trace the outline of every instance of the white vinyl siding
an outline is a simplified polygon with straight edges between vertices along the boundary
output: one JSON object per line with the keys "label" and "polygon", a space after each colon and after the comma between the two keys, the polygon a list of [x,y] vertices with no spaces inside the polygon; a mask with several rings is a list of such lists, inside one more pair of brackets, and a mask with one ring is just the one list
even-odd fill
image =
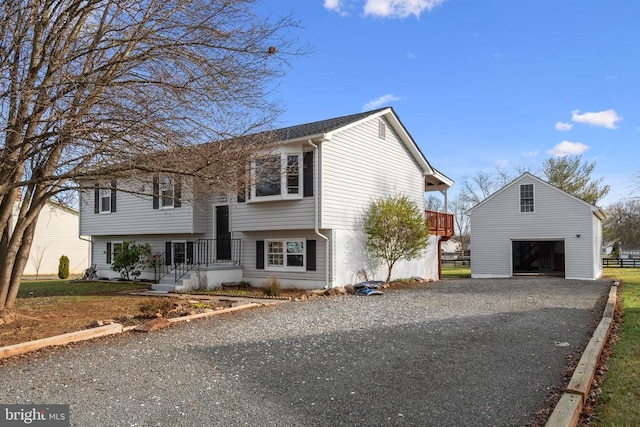
{"label": "white vinyl siding", "polygon": [[305,229],[314,228],[314,197],[306,197],[298,200],[281,200],[268,202],[254,203],[234,203],[231,208],[230,213],[232,218],[231,225],[232,232],[241,231],[278,230]]}
{"label": "white vinyl siding", "polygon": [[[37,222],[29,258],[23,273],[25,275],[57,275],[60,257],[65,254],[69,259],[71,274],[81,274],[89,265],[89,255],[90,245],[89,241],[79,238],[79,217],[78,212],[49,201],[44,205]],[[13,226],[17,220],[17,210],[12,218]]]}
{"label": "white vinyl siding", "polygon": [[329,141],[322,143],[321,152],[321,228],[349,229],[355,226],[358,218],[369,203],[377,197],[384,197],[398,193],[404,194],[414,199],[422,210],[424,195],[424,180],[420,169],[391,126],[387,126],[385,139],[379,139],[379,120],[369,120],[337,134]]}
{"label": "white vinyl siding", "polygon": [[[256,286],[261,286],[263,282],[274,276],[287,285],[303,288],[323,287],[325,283],[326,251],[326,244],[325,240],[316,235],[313,230],[283,230],[279,231],[272,231],[239,233],[233,236],[242,239],[242,256],[243,278]],[[265,254],[267,250],[267,242],[276,240],[301,241],[316,240],[316,271],[310,271],[303,269],[286,269],[279,271],[270,271],[265,263],[265,269],[256,269],[256,243],[259,239],[265,242]],[[323,234],[328,235],[331,231],[321,230]]]}
{"label": "white vinyl siding", "polygon": [[[94,199],[93,190],[80,192],[80,235],[100,236],[117,234],[122,235],[181,233],[206,233],[209,229],[207,217],[210,213],[210,207],[201,206],[195,207],[189,203],[183,202],[181,208],[165,209],[153,209],[153,201],[151,196],[140,196],[120,191],[117,192],[117,211],[106,215],[94,214]],[[118,182],[118,188],[126,188],[125,184]]]}
{"label": "white vinyl siding", "polygon": [[[514,182],[475,208],[471,212],[471,268],[473,277],[512,277],[512,241],[564,241],[565,269],[565,277],[572,278],[593,279],[593,214],[591,206],[547,184],[525,175],[519,182]],[[523,216],[520,212],[520,184],[535,184],[535,211]]]}
{"label": "white vinyl siding", "polygon": [[[128,235],[96,236],[92,238],[92,263],[96,264],[96,268],[100,277],[107,277],[112,278],[119,277],[118,273],[111,270],[111,265],[107,263],[106,252],[107,242],[120,243],[127,241],[135,241],[137,245],[146,244],[150,244],[152,255],[162,255],[163,260],[166,247],[166,242],[179,242],[194,241],[203,236],[187,234],[177,235],[166,234],[164,235]],[[145,270],[140,277],[142,279],[153,279],[152,270]],[[112,243],[112,253],[114,248]]]}

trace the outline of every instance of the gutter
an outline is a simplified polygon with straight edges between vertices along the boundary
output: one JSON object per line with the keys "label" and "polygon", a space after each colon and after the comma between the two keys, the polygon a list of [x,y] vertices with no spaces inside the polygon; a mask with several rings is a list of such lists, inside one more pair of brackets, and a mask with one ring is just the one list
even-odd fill
{"label": "gutter", "polygon": [[314,149],[314,218],[314,230],[316,235],[325,240],[325,288],[330,288],[332,287],[329,280],[329,267],[330,263],[329,252],[329,238],[321,233],[319,230],[319,187],[320,189],[319,180],[319,149],[318,145],[314,144],[311,139],[306,140]]}

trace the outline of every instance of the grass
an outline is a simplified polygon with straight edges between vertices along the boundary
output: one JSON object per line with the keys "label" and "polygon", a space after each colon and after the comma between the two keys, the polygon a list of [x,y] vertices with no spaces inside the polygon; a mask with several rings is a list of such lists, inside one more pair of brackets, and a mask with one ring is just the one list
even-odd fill
{"label": "grass", "polygon": [[621,304],[624,313],[618,334],[618,339],[613,348],[613,354],[608,362],[609,368],[605,375],[599,404],[596,409],[597,417],[597,425],[606,426],[631,426],[640,424],[640,269],[622,268],[605,268],[605,275],[622,281]]}
{"label": "grass", "polygon": [[67,296],[74,295],[79,296],[100,295],[124,292],[142,289],[148,289],[149,285],[145,284],[125,282],[93,282],[62,280],[44,280],[42,281],[25,281],[21,283],[18,293],[18,298],[38,297],[49,296]]}
{"label": "grass", "polygon": [[470,278],[471,276],[470,265],[456,267],[449,265],[443,265],[441,269],[441,275],[442,279],[453,278]]}

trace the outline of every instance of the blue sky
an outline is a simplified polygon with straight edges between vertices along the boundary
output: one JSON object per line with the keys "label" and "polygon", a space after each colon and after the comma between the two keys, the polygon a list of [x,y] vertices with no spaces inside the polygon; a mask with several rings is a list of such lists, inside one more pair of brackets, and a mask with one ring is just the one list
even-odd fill
{"label": "blue sky", "polygon": [[315,50],[308,56],[294,58],[276,93],[286,109],[276,127],[288,126],[392,105],[432,165],[456,181],[480,171],[495,171],[496,164],[508,169],[522,164],[539,169],[544,159],[553,155],[581,154],[585,160],[597,162],[595,177],[603,177],[612,190],[600,204],[605,206],[629,195],[634,174],[640,171],[640,24],[640,1],[624,0],[374,0],[281,0],[265,2],[263,7],[277,15],[290,13],[304,27],[294,35]]}

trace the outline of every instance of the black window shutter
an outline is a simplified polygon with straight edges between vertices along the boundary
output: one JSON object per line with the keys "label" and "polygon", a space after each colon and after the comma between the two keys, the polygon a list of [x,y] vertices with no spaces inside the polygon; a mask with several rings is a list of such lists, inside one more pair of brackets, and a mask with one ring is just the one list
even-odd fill
{"label": "black window shutter", "polygon": [[316,271],[316,240],[306,240],[307,245],[306,252],[307,258],[306,271]]}
{"label": "black window shutter", "polygon": [[116,181],[114,180],[112,181],[111,182],[111,195],[110,199],[111,203],[110,210],[112,212],[116,212]]}
{"label": "black window shutter", "polygon": [[111,264],[112,262],[112,246],[111,242],[107,242],[106,245],[106,262],[107,264]]}
{"label": "black window shutter", "polygon": [[314,171],[313,169],[314,165],[314,151],[309,151],[304,153],[303,160],[303,196],[305,197],[314,196],[314,181],[313,183]]}
{"label": "black window shutter", "polygon": [[100,213],[100,190],[98,185],[96,182],[94,192],[94,213],[96,214]]}
{"label": "black window shutter", "polygon": [[186,246],[187,254],[187,260],[186,264],[190,265],[194,264],[193,258],[194,252],[194,243],[192,242],[187,242],[187,248]]}
{"label": "black window shutter", "polygon": [[264,240],[259,240],[257,241],[256,242],[256,269],[264,269],[264,244],[265,244]]}
{"label": "black window shutter", "polygon": [[182,190],[181,181],[181,177],[176,175],[175,179],[174,192],[174,208],[182,207],[181,206],[181,188]]}
{"label": "black window shutter", "polygon": [[172,263],[172,243],[170,242],[165,242],[165,265],[171,265]]}
{"label": "black window shutter", "polygon": [[153,179],[153,209],[159,209],[159,176],[154,174]]}

